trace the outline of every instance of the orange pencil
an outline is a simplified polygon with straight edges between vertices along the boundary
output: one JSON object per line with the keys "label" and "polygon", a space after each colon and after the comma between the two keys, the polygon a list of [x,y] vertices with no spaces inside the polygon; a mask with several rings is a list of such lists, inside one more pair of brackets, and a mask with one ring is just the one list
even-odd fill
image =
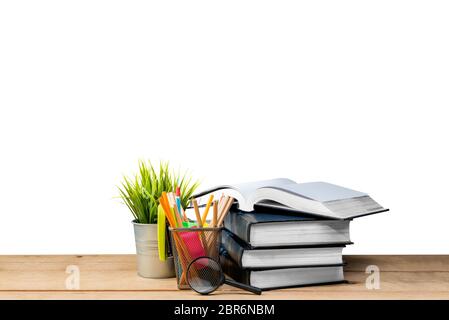
{"label": "orange pencil", "polygon": [[161,198],[160,197],[160,202],[166,214],[167,219],[169,220],[169,223],[172,228],[176,228],[176,223],[173,218],[166,192],[163,192]]}
{"label": "orange pencil", "polygon": [[166,218],[168,221],[171,228],[175,228],[176,226],[176,225],[172,219],[170,212],[170,210],[167,206],[165,202],[161,196],[160,203],[165,213]]}

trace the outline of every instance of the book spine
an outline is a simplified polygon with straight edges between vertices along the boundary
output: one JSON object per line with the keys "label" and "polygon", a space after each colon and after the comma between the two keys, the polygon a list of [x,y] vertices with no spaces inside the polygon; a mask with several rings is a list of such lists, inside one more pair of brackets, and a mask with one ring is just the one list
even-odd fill
{"label": "book spine", "polygon": [[220,255],[220,260],[222,268],[224,273],[236,281],[242,283],[249,285],[250,283],[250,272],[251,271],[242,269],[234,262],[226,251],[223,251],[221,257]]}
{"label": "book spine", "polygon": [[224,227],[232,233],[248,244],[250,243],[250,235],[251,223],[247,220],[243,218],[243,214],[231,211],[226,217],[224,221]]}
{"label": "book spine", "polygon": [[242,258],[244,250],[244,249],[233,237],[228,231],[224,230],[223,229],[222,236],[222,244],[224,248],[227,252],[232,260],[238,265],[238,267],[242,268]]}

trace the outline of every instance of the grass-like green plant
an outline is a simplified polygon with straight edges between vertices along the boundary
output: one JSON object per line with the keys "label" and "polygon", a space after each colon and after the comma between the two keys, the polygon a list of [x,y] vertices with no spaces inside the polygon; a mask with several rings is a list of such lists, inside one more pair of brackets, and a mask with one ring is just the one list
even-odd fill
{"label": "grass-like green plant", "polygon": [[132,213],[136,222],[146,224],[152,224],[157,223],[157,209],[162,192],[175,192],[176,186],[180,187],[181,195],[181,202],[184,209],[188,204],[189,200],[193,193],[199,185],[199,181],[192,181],[192,178],[186,173],[176,172],[170,169],[168,162],[160,162],[159,167],[155,168],[151,162],[139,160],[139,172],[132,177],[128,177],[124,176],[121,186],[118,187],[121,198],[128,207]]}

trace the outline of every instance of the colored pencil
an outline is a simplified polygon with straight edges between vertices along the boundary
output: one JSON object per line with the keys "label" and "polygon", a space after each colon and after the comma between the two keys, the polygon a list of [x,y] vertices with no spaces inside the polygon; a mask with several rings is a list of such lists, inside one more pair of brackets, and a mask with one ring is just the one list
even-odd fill
{"label": "colored pencil", "polygon": [[183,227],[181,216],[178,210],[177,205],[174,205],[173,210],[174,208],[174,213],[176,220],[178,228],[179,227]]}
{"label": "colored pencil", "polygon": [[198,225],[198,227],[202,227],[203,226],[201,217],[197,201],[196,199],[192,199],[192,204],[193,204],[196,217]]}
{"label": "colored pencil", "polygon": [[[192,199],[192,204],[193,204],[196,217],[198,225],[199,228],[203,228],[203,226],[200,213],[198,206],[197,200],[196,199]],[[208,247],[206,239],[204,233],[201,231],[199,231],[200,238],[203,244],[203,248],[208,252]]]}
{"label": "colored pencil", "polygon": [[234,198],[230,197],[229,198],[227,202],[223,208],[217,223],[217,226],[221,226],[226,216],[229,212],[232,205],[234,201]]}
{"label": "colored pencil", "polygon": [[216,199],[213,203],[213,212],[212,227],[216,227],[217,226],[218,210],[218,202]]}
{"label": "colored pencil", "polygon": [[202,224],[203,226],[206,222],[206,219],[211,205],[214,197],[215,196],[211,195],[210,196],[207,203],[205,210],[203,213],[203,215],[201,219],[202,220]]}

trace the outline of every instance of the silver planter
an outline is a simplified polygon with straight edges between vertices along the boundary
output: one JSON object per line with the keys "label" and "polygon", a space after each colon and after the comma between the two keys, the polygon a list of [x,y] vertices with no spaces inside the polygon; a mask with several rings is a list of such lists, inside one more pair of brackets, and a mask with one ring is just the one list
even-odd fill
{"label": "silver planter", "polygon": [[157,228],[157,224],[141,224],[134,221],[133,222],[135,236],[137,259],[137,269],[139,276],[147,278],[170,278],[175,276],[174,263],[173,256],[168,257],[166,261],[160,261],[158,251]]}

